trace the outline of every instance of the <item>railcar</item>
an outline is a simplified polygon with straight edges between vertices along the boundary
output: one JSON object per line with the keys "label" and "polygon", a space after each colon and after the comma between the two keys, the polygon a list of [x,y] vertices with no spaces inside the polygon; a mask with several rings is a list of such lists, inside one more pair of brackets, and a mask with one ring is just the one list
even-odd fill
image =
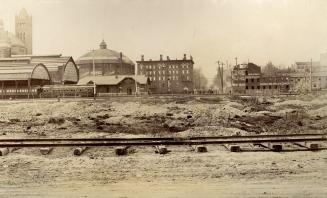
{"label": "railcar", "polygon": [[66,97],[93,97],[94,95],[94,87],[89,85],[44,85],[46,86],[39,87],[37,90],[38,96],[41,98],[47,98]]}

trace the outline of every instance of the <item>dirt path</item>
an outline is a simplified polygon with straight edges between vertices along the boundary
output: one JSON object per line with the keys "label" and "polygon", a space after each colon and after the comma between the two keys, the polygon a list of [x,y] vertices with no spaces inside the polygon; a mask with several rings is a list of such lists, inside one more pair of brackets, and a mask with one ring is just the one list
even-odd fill
{"label": "dirt path", "polygon": [[271,153],[231,153],[217,147],[211,146],[208,153],[195,153],[184,147],[169,147],[173,151],[165,156],[154,154],[152,148],[137,148],[136,153],[123,157],[114,156],[112,148],[91,149],[82,157],[72,157],[69,149],[57,149],[49,156],[40,156],[36,150],[20,150],[5,157],[0,158],[0,197],[323,197],[327,192],[327,151],[313,152]]}

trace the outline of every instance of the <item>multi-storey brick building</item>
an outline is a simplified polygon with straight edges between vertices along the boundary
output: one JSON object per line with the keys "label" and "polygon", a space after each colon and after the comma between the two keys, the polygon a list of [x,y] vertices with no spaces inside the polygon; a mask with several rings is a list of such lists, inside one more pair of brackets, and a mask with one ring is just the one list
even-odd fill
{"label": "multi-storey brick building", "polygon": [[152,93],[158,93],[162,94],[169,93],[188,93],[193,92],[193,67],[194,63],[191,55],[188,60],[185,53],[183,59],[177,60],[171,60],[168,55],[164,61],[162,54],[159,60],[144,60],[144,56],[142,54],[141,60],[137,62],[137,75],[144,75],[149,78],[150,82],[149,91]]}
{"label": "multi-storey brick building", "polygon": [[260,67],[252,63],[246,64],[241,64],[234,67],[232,74],[232,82],[233,80],[232,89],[233,94],[267,94],[284,93],[289,91],[290,87],[289,76],[285,74],[280,74],[272,76],[267,76],[262,74]]}

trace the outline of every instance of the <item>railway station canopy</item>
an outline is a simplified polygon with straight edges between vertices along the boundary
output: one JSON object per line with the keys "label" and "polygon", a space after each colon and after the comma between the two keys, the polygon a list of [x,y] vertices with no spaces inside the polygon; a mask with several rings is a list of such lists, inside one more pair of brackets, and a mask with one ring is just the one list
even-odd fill
{"label": "railway station canopy", "polygon": [[9,68],[11,64],[12,65],[18,66],[22,68],[40,64],[44,65],[48,71],[50,75],[51,84],[76,84],[79,79],[79,72],[77,67],[72,57],[70,56],[63,56],[60,54],[58,55],[15,55],[9,58],[4,58],[0,59],[0,64],[4,66],[7,65]]}

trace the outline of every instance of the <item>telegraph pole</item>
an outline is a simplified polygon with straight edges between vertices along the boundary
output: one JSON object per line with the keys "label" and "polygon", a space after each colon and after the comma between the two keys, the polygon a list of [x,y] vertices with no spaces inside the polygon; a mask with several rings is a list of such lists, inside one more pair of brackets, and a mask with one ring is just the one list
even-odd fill
{"label": "telegraph pole", "polygon": [[310,64],[310,92],[312,92],[312,59],[311,57]]}
{"label": "telegraph pole", "polygon": [[237,74],[237,90],[239,90],[239,69],[237,65],[237,57],[235,57],[236,64]]}
{"label": "telegraph pole", "polygon": [[96,100],[96,90],[95,75],[95,64],[94,57],[95,51],[93,48],[92,53],[92,58],[93,70],[93,74],[94,80],[93,78],[94,92],[94,100]]}
{"label": "telegraph pole", "polygon": [[224,66],[223,68],[224,64],[222,61],[221,66],[222,64],[221,71],[221,82],[222,90],[222,94],[224,94],[224,81],[223,83],[224,79],[223,74]]}

